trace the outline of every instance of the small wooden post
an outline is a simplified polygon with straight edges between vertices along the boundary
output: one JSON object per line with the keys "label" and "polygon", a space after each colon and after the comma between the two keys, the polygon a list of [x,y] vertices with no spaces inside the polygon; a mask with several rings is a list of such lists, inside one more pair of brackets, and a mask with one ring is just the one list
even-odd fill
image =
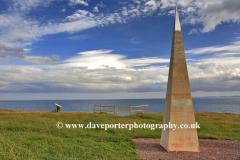
{"label": "small wooden post", "polygon": [[61,110],[60,109],[57,105],[57,112]]}
{"label": "small wooden post", "polygon": [[116,115],[118,115],[118,107],[116,107]]}
{"label": "small wooden post", "polygon": [[146,112],[146,104],[145,106],[145,114]]}
{"label": "small wooden post", "polygon": [[116,116],[116,105],[114,105],[114,113]]}
{"label": "small wooden post", "polygon": [[142,114],[144,112],[143,107],[143,103],[142,106]]}
{"label": "small wooden post", "polygon": [[130,116],[131,114],[131,105],[129,105],[130,111]]}
{"label": "small wooden post", "polygon": [[100,114],[102,110],[102,105],[100,103]]}

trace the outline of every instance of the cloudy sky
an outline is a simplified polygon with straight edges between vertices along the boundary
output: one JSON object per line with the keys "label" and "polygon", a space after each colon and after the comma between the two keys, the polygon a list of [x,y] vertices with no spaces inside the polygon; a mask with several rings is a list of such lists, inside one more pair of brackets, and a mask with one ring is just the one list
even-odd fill
{"label": "cloudy sky", "polygon": [[21,99],[66,99],[151,98],[165,98],[174,19],[175,4],[178,4],[179,13],[192,93],[193,97],[218,96],[240,96],[240,0],[234,0],[124,0],[118,1],[112,0],[0,0],[0,100]]}

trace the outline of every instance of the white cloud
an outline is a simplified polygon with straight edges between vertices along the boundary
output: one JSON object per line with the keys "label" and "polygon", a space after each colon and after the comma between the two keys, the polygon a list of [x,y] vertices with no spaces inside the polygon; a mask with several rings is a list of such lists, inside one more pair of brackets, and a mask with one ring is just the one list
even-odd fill
{"label": "white cloud", "polygon": [[72,6],[79,4],[87,6],[89,5],[87,1],[88,0],[69,0],[69,5],[74,5]]}
{"label": "white cloud", "polygon": [[61,12],[65,12],[67,10],[65,8],[61,10]]}
{"label": "white cloud", "polygon": [[206,32],[212,31],[217,27],[215,26],[220,25],[225,22],[231,22],[236,23],[234,22],[239,22],[240,18],[240,9],[239,11],[240,5],[240,1],[238,0],[230,0],[232,1],[226,0],[212,0],[210,1],[206,0],[202,0],[200,1],[189,1],[184,8],[180,9],[180,13],[184,13],[184,17],[183,22],[185,23],[189,23],[194,25],[197,24],[201,24],[204,26],[201,30],[201,32],[205,33]]}
{"label": "white cloud", "polygon": [[66,63],[61,65],[64,65],[62,66],[80,67],[86,67],[89,69],[94,69],[101,68],[106,66],[113,67],[119,69],[127,67],[125,65],[125,64],[120,61],[122,59],[126,57],[122,55],[116,55],[118,54],[112,55],[114,54],[108,54],[113,51],[111,50],[93,50],[95,51],[90,51],[82,52],[78,53],[78,56],[72,57],[71,58],[64,61]]}
{"label": "white cloud", "polygon": [[[0,92],[23,92],[27,93],[32,92],[42,92],[46,93],[51,92],[82,92],[86,93],[97,92],[101,93],[112,92],[153,92],[166,91],[166,87],[169,68],[165,65],[169,64],[169,59],[165,59],[157,57],[144,57],[132,59],[129,59],[125,56],[120,54],[116,54],[111,50],[94,50],[90,51],[80,52],[75,56],[63,61],[62,63],[53,65],[43,65],[13,66],[9,65],[0,67],[0,82],[5,85],[0,85]],[[212,58],[208,58],[188,62],[188,68],[192,92],[198,91],[211,92],[237,91],[240,84],[240,70],[239,65],[240,61],[240,57],[216,57]],[[50,63],[49,59],[57,61],[59,57],[51,57],[45,58],[28,56],[24,59],[34,61],[37,63]]]}
{"label": "white cloud", "polygon": [[218,45],[220,46],[215,46],[199,48],[189,50],[185,51],[185,53],[196,54],[209,54],[211,53],[224,55],[235,54],[240,54],[240,41],[236,41],[234,42],[229,45],[222,46]]}
{"label": "white cloud", "polygon": [[97,5],[97,6],[102,7],[104,7],[103,1],[101,0],[102,1],[98,4]]}
{"label": "white cloud", "polygon": [[[146,1],[136,1],[120,6],[118,10],[114,11],[114,13],[105,13],[95,12],[94,14],[85,10],[78,10],[73,14],[68,16],[59,23],[54,22],[50,22],[47,24],[41,24],[37,21],[29,20],[23,13],[19,14],[0,14],[0,27],[1,31],[0,36],[0,43],[10,46],[25,46],[30,45],[36,41],[41,37],[48,34],[55,34],[63,32],[77,32],[100,26],[101,27],[112,24],[119,23],[125,23],[134,18],[144,16],[150,16],[154,13],[158,13],[158,15],[165,15],[165,13],[169,12],[169,9],[173,9],[176,2],[179,6],[179,11],[182,24],[203,24],[204,28],[194,28],[189,31],[189,34],[212,31],[217,25],[219,25],[224,22],[238,22],[240,17],[240,13],[238,9],[240,4],[240,1],[236,0],[229,1],[225,0],[214,0],[210,2],[206,0],[200,1],[186,0],[188,1],[166,0],[150,0]],[[38,0],[34,0],[30,2],[30,0],[23,0],[25,1],[15,0],[13,6],[20,6],[24,12],[40,5],[44,5],[42,1]],[[73,5],[79,4],[88,5],[87,1],[79,0],[70,0],[69,3]],[[46,4],[50,4],[53,0],[48,0]]]}
{"label": "white cloud", "polygon": [[142,58],[132,59],[124,60],[125,63],[129,66],[134,67],[141,66],[145,66],[155,64],[165,63],[169,63],[171,61],[168,59],[161,58],[155,57],[150,57],[146,58]]}
{"label": "white cloud", "polygon": [[142,10],[144,13],[150,13],[154,12],[160,7],[161,3],[161,1],[150,0],[148,1],[144,4],[144,6]]}
{"label": "white cloud", "polygon": [[0,44],[2,44],[13,47],[16,46],[33,44],[32,43],[39,38],[36,37],[40,36],[38,30],[38,22],[33,21],[29,21],[24,19],[20,16],[19,15],[15,15],[1,14],[0,17],[0,30],[1,28],[0,36]]}
{"label": "white cloud", "polygon": [[224,22],[231,22],[229,21],[235,22],[239,22],[240,18],[240,9],[239,11],[240,5],[240,1],[238,0],[230,0],[232,1],[226,0],[222,0],[220,1],[215,1],[215,3],[209,4],[207,7],[201,8],[200,13],[200,22],[201,20],[204,24],[204,27],[202,31],[203,32],[208,32],[214,30],[216,26],[223,23]]}
{"label": "white cloud", "polygon": [[98,6],[97,6],[93,8],[93,12],[99,12]]}
{"label": "white cloud", "polygon": [[24,48],[23,51],[24,49],[24,53],[28,53],[32,50],[29,48]]}
{"label": "white cloud", "polygon": [[[58,65],[18,66],[11,67],[11,66],[0,68],[0,82],[6,84],[2,86],[2,89],[0,84],[0,92],[23,92],[27,93],[32,92],[42,92],[46,93],[51,92],[82,92],[86,93],[93,92],[120,92],[124,91],[135,92],[148,92],[164,90],[167,79],[167,74],[168,70],[167,67],[151,67],[136,69],[131,68],[132,63],[125,59],[123,55],[119,55],[111,54],[111,50],[96,50],[92,51],[80,52],[78,55],[69,59]],[[155,61],[148,60],[147,58],[141,58],[140,60],[136,59],[135,65],[139,64],[136,66],[148,64],[150,65],[155,63]],[[123,67],[124,65],[130,68]]]}
{"label": "white cloud", "polygon": [[72,15],[67,17],[66,19],[72,21],[81,19],[91,17],[95,16],[93,14],[87,11],[83,10],[78,10]]}
{"label": "white cloud", "polygon": [[68,39],[75,40],[84,40],[92,38],[92,36],[87,34],[85,35],[77,35],[68,37]]}
{"label": "white cloud", "polygon": [[[153,57],[148,58],[128,59],[123,55],[117,54],[113,54],[111,50],[94,50],[92,51],[81,52],[76,56],[72,57],[64,61],[60,64],[50,65],[41,65],[33,66],[35,65],[21,66],[8,66],[0,68],[0,82],[5,85],[0,85],[0,92],[23,92],[27,93],[32,92],[87,92],[85,93],[94,92],[144,92],[154,92],[164,90],[166,86],[168,68],[165,66],[161,67],[153,66],[152,65],[160,63],[165,63],[170,61],[161,58]],[[46,62],[50,62],[48,58],[26,56],[24,60],[29,60],[36,63],[45,61]],[[148,67],[138,68],[134,67],[145,66],[148,65]],[[53,57],[49,57],[49,58],[53,61]],[[58,60],[58,56],[54,58]]]}
{"label": "white cloud", "polygon": [[[38,34],[44,35],[51,34],[55,34],[63,32],[68,32],[70,33],[84,30],[95,27],[98,25],[91,17],[82,18],[80,19],[75,21],[71,21],[62,23],[49,23],[48,26],[44,26],[39,28],[38,32],[40,33]],[[77,18],[78,15],[74,16],[76,17],[69,17],[71,20],[75,18]]]}
{"label": "white cloud", "polygon": [[240,78],[240,71],[239,73],[240,67],[239,68],[240,61],[240,57],[235,56],[240,54],[240,46],[239,48],[240,41],[236,41],[228,45],[220,46],[215,46],[199,48],[185,51],[186,53],[193,54],[214,54],[214,56],[208,57],[210,56],[204,57],[203,56],[200,60],[196,60],[192,62],[188,63],[189,76],[191,80],[191,84],[193,91],[236,91],[238,87]]}
{"label": "white cloud", "polygon": [[195,28],[193,28],[193,30],[192,28],[188,34],[189,35],[197,33],[199,33],[199,31]]}
{"label": "white cloud", "polygon": [[28,11],[32,9],[37,7],[38,6],[43,6],[47,7],[52,1],[56,1],[54,0],[43,0],[45,1],[39,0],[9,0],[12,5],[10,8],[10,10],[19,11]]}
{"label": "white cloud", "polygon": [[126,59],[126,56],[117,54],[111,54],[112,50],[92,50],[94,51],[90,51],[82,52],[78,53],[78,56],[71,57],[71,58],[64,61],[63,62],[62,66],[81,67],[85,67],[89,69],[105,68],[106,67],[110,68],[123,69],[128,69],[134,67],[145,66],[155,64],[164,63],[168,63],[170,59],[166,59],[155,57],[142,58],[132,59]]}

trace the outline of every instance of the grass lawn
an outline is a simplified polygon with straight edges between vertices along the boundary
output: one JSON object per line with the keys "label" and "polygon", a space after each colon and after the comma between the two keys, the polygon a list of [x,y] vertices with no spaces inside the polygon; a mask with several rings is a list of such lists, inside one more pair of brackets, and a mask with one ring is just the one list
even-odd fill
{"label": "grass lawn", "polygon": [[[56,113],[52,112],[41,112],[2,110],[0,110],[0,159],[140,159],[140,157],[137,153],[131,138],[161,138],[161,129],[152,130],[148,129],[134,129],[130,130],[126,129],[109,129],[106,131],[103,129],[86,129],[72,128],[68,129],[64,127],[61,130],[56,127],[56,122],[62,122],[65,124],[83,124],[87,125],[90,121],[93,124],[132,124],[135,122],[139,124],[161,124],[163,119],[163,113],[147,114],[137,114],[129,116],[117,116],[109,114],[99,113],[65,112]],[[196,113],[196,120],[200,125],[201,129],[198,129],[198,138],[203,139],[240,140],[240,115],[213,113]]]}

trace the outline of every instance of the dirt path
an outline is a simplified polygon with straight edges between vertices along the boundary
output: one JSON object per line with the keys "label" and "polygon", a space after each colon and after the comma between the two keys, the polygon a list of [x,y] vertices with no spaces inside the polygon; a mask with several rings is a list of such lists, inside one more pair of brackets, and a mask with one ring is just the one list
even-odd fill
{"label": "dirt path", "polygon": [[163,160],[195,160],[201,160],[206,159],[215,160],[240,160],[240,141],[220,140],[203,139],[199,139],[200,152],[175,152],[177,151],[168,152],[163,148],[160,145],[160,139],[154,138],[156,139],[150,138],[141,138],[137,139],[132,139],[134,143],[136,146],[137,151],[144,160],[159,160],[160,157]]}

